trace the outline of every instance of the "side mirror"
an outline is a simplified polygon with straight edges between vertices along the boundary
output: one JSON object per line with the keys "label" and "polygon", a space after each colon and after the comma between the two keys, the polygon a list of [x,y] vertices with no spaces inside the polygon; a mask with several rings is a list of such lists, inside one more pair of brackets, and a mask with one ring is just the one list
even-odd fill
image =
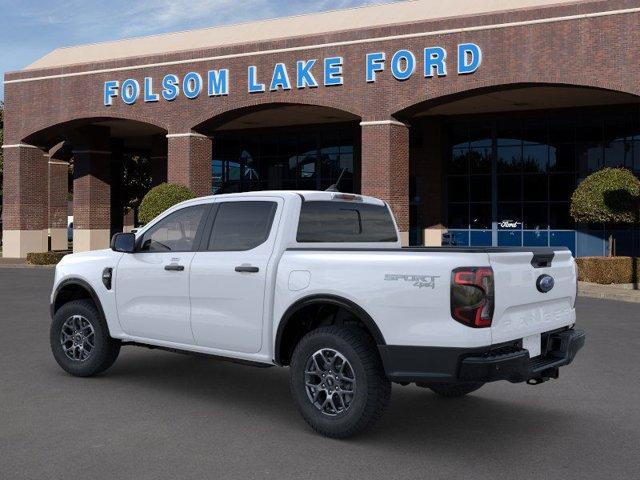
{"label": "side mirror", "polygon": [[113,236],[111,243],[111,249],[117,252],[126,253],[133,253],[135,250],[136,242],[136,238],[135,234],[131,233],[118,233]]}

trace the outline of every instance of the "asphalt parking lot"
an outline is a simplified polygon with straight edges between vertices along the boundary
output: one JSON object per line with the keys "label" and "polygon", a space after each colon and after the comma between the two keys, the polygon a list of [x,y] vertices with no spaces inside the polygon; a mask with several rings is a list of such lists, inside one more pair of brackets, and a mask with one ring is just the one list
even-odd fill
{"label": "asphalt parking lot", "polygon": [[562,369],[560,380],[534,386],[494,383],[466,398],[448,401],[420,388],[394,386],[391,408],[375,429],[348,441],[328,440],[313,433],[294,410],[288,391],[287,369],[257,369],[219,361],[130,347],[124,348],[114,367],[101,377],[82,379],[68,376],[55,364],[48,347],[48,299],[54,270],[0,268],[0,479],[39,479],[81,478],[98,479],[294,479],[497,478],[595,478],[628,479],[640,476],[640,375],[640,304],[579,299],[579,325],[587,331],[587,345],[573,365]]}

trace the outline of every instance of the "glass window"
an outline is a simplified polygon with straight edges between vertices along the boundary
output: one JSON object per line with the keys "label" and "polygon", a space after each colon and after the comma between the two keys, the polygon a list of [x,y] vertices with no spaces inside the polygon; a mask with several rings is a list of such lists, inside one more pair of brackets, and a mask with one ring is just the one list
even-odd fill
{"label": "glass window", "polygon": [[476,203],[470,205],[470,229],[490,229],[492,224],[492,208],[490,203],[483,203],[475,204]]}
{"label": "glass window", "polygon": [[198,206],[187,207],[173,213],[161,220],[144,233],[140,245],[140,250],[146,252],[165,252],[192,251],[196,249],[195,241],[198,230],[201,226],[204,214],[210,205],[196,205]]}
{"label": "glass window", "polygon": [[470,177],[470,199],[474,202],[492,202],[492,179],[491,175],[474,175]]}
{"label": "glass window", "polygon": [[448,198],[450,202],[464,202],[468,201],[469,197],[469,177],[465,176],[452,176],[448,178],[447,187],[447,192]]}
{"label": "glass window", "polygon": [[469,207],[467,203],[463,204],[449,204],[448,209],[448,219],[447,224],[449,228],[469,228]]}
{"label": "glass window", "polygon": [[549,149],[547,145],[525,145],[523,148],[523,168],[524,172],[539,173],[547,172],[548,154]]}
{"label": "glass window", "polygon": [[574,229],[574,223],[570,216],[569,209],[569,202],[555,202],[550,204],[550,229]]}
{"label": "glass window", "polygon": [[277,206],[277,202],[259,201],[245,201],[241,202],[220,202],[208,246],[208,251],[244,251],[253,249],[266,241],[269,235]]}
{"label": "glass window", "polygon": [[492,164],[491,146],[487,147],[478,147],[472,148],[469,152],[471,172],[474,173],[484,173],[491,174]]}
{"label": "glass window", "polygon": [[543,174],[540,175],[537,174],[533,175],[523,175],[523,197],[525,201],[544,201],[548,200],[548,176]]}
{"label": "glass window", "polygon": [[508,230],[521,229],[522,225],[522,204],[519,202],[512,202],[508,203],[498,203],[498,228]]}
{"label": "glass window", "polygon": [[297,241],[302,243],[313,242],[393,242],[397,241],[396,229],[391,215],[387,207],[383,206],[353,202],[329,201],[308,201],[303,203],[301,210],[297,235]]}
{"label": "glass window", "polygon": [[468,173],[468,167],[469,149],[465,148],[454,148],[452,152],[452,158],[447,170],[449,174],[464,174]]}
{"label": "glass window", "polygon": [[522,165],[522,146],[502,146],[498,148],[498,157],[497,161],[498,165],[497,168],[499,173],[520,173]]}
{"label": "glass window", "polygon": [[575,188],[575,176],[571,174],[557,174],[549,176],[549,184],[550,200],[563,201],[569,201],[570,198]]}
{"label": "glass window", "polygon": [[499,175],[498,180],[497,193],[499,201],[517,201],[521,200],[522,190],[521,181],[522,177],[519,175]]}
{"label": "glass window", "polygon": [[548,204],[546,203],[538,203],[524,204],[523,209],[523,225],[524,229],[548,229]]}

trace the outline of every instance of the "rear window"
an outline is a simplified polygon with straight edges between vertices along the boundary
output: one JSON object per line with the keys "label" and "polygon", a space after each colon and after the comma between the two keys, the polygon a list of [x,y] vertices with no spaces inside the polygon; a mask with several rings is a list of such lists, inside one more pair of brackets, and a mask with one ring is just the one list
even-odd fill
{"label": "rear window", "polygon": [[353,202],[329,201],[305,201],[302,205],[297,235],[297,241],[301,243],[316,242],[328,243],[333,242],[339,243],[350,242],[397,242],[397,236],[393,220],[387,207]]}

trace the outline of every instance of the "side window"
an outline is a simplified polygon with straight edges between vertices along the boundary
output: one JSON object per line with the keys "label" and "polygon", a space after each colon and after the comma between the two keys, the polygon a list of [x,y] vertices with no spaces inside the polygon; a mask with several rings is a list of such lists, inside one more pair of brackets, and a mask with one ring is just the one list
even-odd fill
{"label": "side window", "polygon": [[171,214],[160,221],[146,232],[143,237],[140,244],[140,251],[151,252],[192,251],[195,247],[195,241],[198,230],[202,223],[209,205],[197,205],[190,207],[186,207]]}
{"label": "side window", "polygon": [[266,241],[269,235],[277,207],[277,202],[259,201],[245,201],[241,202],[220,202],[208,246],[208,251],[244,251],[253,249]]}

